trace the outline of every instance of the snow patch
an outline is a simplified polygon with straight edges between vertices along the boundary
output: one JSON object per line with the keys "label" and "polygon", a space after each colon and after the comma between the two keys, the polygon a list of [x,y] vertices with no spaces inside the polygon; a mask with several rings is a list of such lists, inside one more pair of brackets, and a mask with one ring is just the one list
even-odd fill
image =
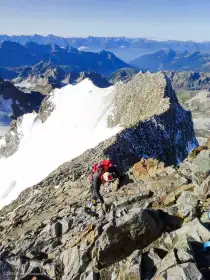
{"label": "snow patch", "polygon": [[0,181],[0,208],[8,204],[13,200],[26,188],[38,183],[61,164],[78,156],[88,149],[94,147],[101,142],[110,137],[118,133],[122,128],[118,127],[110,128],[107,127],[107,117],[113,108],[114,98],[114,86],[107,88],[98,88],[89,80],[87,79],[76,85],[68,85],[60,89],[56,89],[52,94],[52,101],[55,105],[55,109],[44,123],[34,121],[37,113],[27,114],[23,116],[21,125],[18,125],[18,132],[22,136],[19,146],[18,151],[9,158],[4,158],[0,160],[0,168],[1,172]]}
{"label": "snow patch", "polygon": [[4,146],[6,146],[6,142],[4,138],[2,137],[0,140],[0,148]]}
{"label": "snow patch", "polygon": [[83,46],[82,46],[77,49],[80,51],[85,51],[89,49],[89,47]]}
{"label": "snow patch", "polygon": [[26,80],[23,80],[22,82],[14,84],[15,87],[24,88],[29,89],[34,86]]}

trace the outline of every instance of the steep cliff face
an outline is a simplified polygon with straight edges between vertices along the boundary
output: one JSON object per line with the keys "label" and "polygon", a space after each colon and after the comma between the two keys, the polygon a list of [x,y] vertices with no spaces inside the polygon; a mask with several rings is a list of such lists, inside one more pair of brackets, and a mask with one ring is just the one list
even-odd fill
{"label": "steep cliff face", "polygon": [[181,107],[171,86],[170,82],[163,73],[154,74],[146,73],[139,73],[129,83],[116,85],[115,106],[112,114],[109,118],[109,125],[118,125],[116,124],[127,128],[118,134],[116,143],[108,149],[108,153],[115,159],[118,164],[122,164],[122,160],[117,158],[120,150],[122,154],[126,153],[127,157],[123,157],[125,161],[131,161],[130,165],[137,161],[142,157],[152,157],[160,159],[168,164],[176,164],[182,162],[192,148],[197,147],[197,141],[194,134],[193,124],[190,112],[186,111]]}
{"label": "steep cliff face", "polygon": [[39,93],[27,94],[19,90],[11,83],[0,78],[0,124],[3,125],[1,124],[9,125],[12,119],[16,119],[24,114],[33,112],[34,111],[38,111],[41,103],[44,97],[40,94]]}

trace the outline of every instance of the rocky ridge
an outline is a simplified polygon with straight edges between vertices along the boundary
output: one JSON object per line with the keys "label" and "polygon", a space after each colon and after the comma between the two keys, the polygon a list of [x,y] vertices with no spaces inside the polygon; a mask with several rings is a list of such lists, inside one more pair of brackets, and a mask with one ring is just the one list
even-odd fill
{"label": "rocky ridge", "polygon": [[[203,223],[208,226],[208,216],[206,212],[208,205],[210,161],[210,151],[207,146],[193,150],[180,166],[169,166],[170,162],[177,165],[179,158],[182,162],[197,143],[193,133],[191,115],[180,106],[172,89],[169,81],[163,73],[153,74],[148,73],[144,74],[140,73],[131,82],[116,86],[115,110],[112,115],[112,121],[126,127],[123,131],[69,162],[63,164],[40,183],[22,192],[19,197],[9,205],[0,210],[0,279],[11,279],[86,280],[157,279],[167,279],[173,275],[192,280],[203,279],[208,275],[208,257],[197,248],[202,247],[202,242],[210,240],[210,233]],[[124,182],[118,191],[115,182],[104,188],[103,195],[107,205],[107,213],[104,215],[99,204],[95,212],[87,211],[90,200],[90,184],[89,177],[92,165],[104,158],[111,158],[125,174]],[[47,107],[37,114],[42,122],[50,116]],[[140,112],[136,108],[139,103],[143,108]],[[122,108],[128,108],[123,113]],[[146,98],[151,95],[151,99]]]}
{"label": "rocky ridge", "polygon": [[33,66],[25,68],[19,76],[12,81],[15,85],[25,92],[37,91],[45,95],[50,93],[56,88],[60,88],[68,84],[76,84],[87,78],[91,79],[92,82],[97,86],[102,88],[107,87],[111,85],[103,76],[97,73],[89,71],[81,72],[74,72],[66,73],[61,67],[56,65],[52,63],[47,63],[41,62]]}
{"label": "rocky ridge", "polygon": [[131,80],[138,72],[137,70],[129,68],[124,68],[122,69],[121,69],[112,74],[109,78],[110,79],[108,79],[110,83],[114,84],[120,81],[125,82],[127,82]]}
{"label": "rocky ridge", "polygon": [[207,146],[194,150],[179,168],[172,166],[167,167],[162,163],[154,159],[141,160],[128,170],[121,188],[116,191],[114,183],[103,190],[103,194],[107,205],[107,212],[104,216],[99,205],[96,209],[97,218],[86,213],[85,208],[90,200],[88,176],[90,171],[90,165],[96,160],[103,158],[102,147],[98,145],[96,149],[88,151],[80,157],[60,167],[39,184],[23,192],[19,198],[10,205],[0,211],[1,219],[0,223],[1,231],[1,274],[7,272],[15,275],[16,279],[32,279],[33,275],[39,279],[101,279],[105,280],[122,279],[169,279],[173,276],[180,277],[184,279],[208,279],[209,271],[209,259],[208,254],[201,250],[203,243],[210,239],[208,212],[209,196],[210,152]]}

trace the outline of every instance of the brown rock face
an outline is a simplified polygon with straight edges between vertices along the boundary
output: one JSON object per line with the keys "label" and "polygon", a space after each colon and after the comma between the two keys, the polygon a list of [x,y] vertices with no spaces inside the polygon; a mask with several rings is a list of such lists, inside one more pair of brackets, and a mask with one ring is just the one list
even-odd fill
{"label": "brown rock face", "polygon": [[164,171],[164,163],[160,163],[157,159],[153,159],[152,158],[148,159],[143,159],[139,162],[134,165],[132,169],[133,173],[133,174],[137,180],[144,180],[149,178],[150,177],[154,177],[158,174]]}

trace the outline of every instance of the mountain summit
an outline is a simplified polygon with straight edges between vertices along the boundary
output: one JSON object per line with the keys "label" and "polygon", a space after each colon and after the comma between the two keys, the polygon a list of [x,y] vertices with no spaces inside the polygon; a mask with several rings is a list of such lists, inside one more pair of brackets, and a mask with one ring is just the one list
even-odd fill
{"label": "mountain summit", "polygon": [[202,53],[198,51],[192,53],[187,51],[181,52],[176,51],[172,50],[161,50],[152,54],[144,55],[130,62],[130,64],[143,70],[148,70],[153,72],[160,71],[195,71],[200,72],[198,71],[210,72],[210,68],[209,64],[210,54],[206,53]]}

